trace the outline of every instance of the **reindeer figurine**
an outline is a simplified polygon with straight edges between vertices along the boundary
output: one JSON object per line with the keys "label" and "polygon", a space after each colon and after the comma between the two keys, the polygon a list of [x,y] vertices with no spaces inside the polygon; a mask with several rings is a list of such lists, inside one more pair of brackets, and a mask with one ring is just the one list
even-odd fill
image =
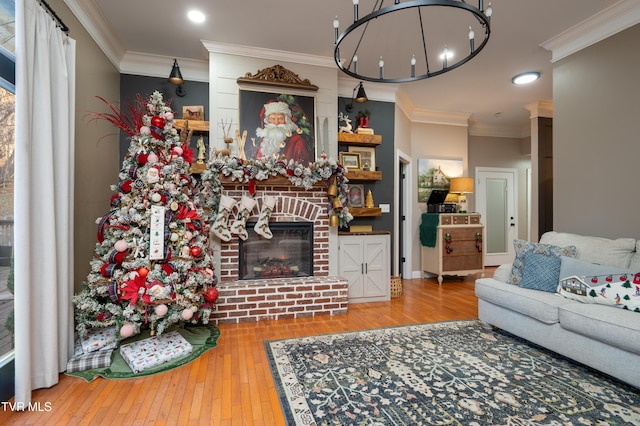
{"label": "reindeer figurine", "polygon": [[346,124],[343,126],[339,126],[339,132],[344,133],[353,133],[352,130],[351,119],[346,115],[341,112],[339,112],[339,122],[343,122]]}
{"label": "reindeer figurine", "polygon": [[220,126],[223,131],[223,140],[227,147],[221,150],[216,150],[216,155],[230,156],[231,154],[230,146],[233,142],[233,138],[229,136],[229,134],[232,124],[232,120],[226,121],[225,119],[221,119]]}

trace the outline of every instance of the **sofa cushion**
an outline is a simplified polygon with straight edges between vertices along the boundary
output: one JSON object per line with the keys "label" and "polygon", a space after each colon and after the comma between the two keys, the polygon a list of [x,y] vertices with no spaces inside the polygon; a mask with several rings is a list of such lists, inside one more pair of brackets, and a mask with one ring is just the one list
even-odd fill
{"label": "sofa cushion", "polygon": [[557,256],[551,256],[530,252],[523,254],[523,261],[524,267],[522,273],[522,279],[519,284],[519,287],[550,292],[556,292],[558,285],[558,280],[560,273],[561,259]]}
{"label": "sofa cushion", "polygon": [[616,347],[635,353],[640,354],[640,339],[635,338],[640,332],[640,321],[638,321],[636,313],[608,306],[575,303],[562,305],[559,309],[560,326],[564,329],[577,333]]}
{"label": "sofa cushion", "polygon": [[[562,255],[569,257],[575,257],[576,253],[576,249],[574,246],[562,247],[546,244],[541,244],[533,243],[523,240],[516,239],[514,242],[514,246],[516,254],[513,264],[511,278],[510,282],[519,286],[522,280],[522,275],[525,269],[524,255],[528,253],[533,253],[541,255],[558,257]],[[559,275],[554,278],[557,282],[559,279]]]}
{"label": "sofa cushion", "polygon": [[493,278],[499,281],[510,283],[512,264],[505,264],[501,265],[495,270],[493,274]]}
{"label": "sofa cushion", "polygon": [[589,280],[593,277],[605,275],[617,275],[628,274],[632,275],[636,272],[640,271],[640,268],[635,270],[628,268],[597,264],[574,258],[562,256],[561,255],[560,280],[573,276],[584,278]]}
{"label": "sofa cushion", "polygon": [[550,231],[543,234],[540,239],[540,243],[561,246],[565,246],[572,245],[576,247],[576,254],[574,257],[588,262],[621,267],[629,267],[631,259],[636,247],[636,241],[632,238],[620,238],[615,240],[597,237],[585,236],[575,234]]}
{"label": "sofa cushion", "polygon": [[562,279],[558,288],[558,292],[563,297],[583,303],[592,304],[605,305],[640,313],[640,273],[633,274],[602,275],[587,277],[588,278],[574,276]]}
{"label": "sofa cushion", "polygon": [[475,293],[477,297],[492,303],[534,318],[546,324],[553,324],[559,322],[558,307],[566,304],[577,303],[553,293],[545,292],[522,288],[490,278],[482,278],[476,280],[475,287]]}
{"label": "sofa cushion", "polygon": [[640,240],[637,240],[635,250],[631,257],[629,265],[630,268],[636,269],[640,270]]}

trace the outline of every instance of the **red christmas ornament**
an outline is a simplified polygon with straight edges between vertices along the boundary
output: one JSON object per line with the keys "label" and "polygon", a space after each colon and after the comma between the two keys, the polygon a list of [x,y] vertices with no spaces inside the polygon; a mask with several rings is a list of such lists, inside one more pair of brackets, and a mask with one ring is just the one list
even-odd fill
{"label": "red christmas ornament", "polygon": [[202,252],[201,248],[197,246],[193,246],[192,248],[191,246],[190,252],[191,256],[195,257],[199,257],[202,253]]}
{"label": "red christmas ornament", "polygon": [[166,124],[166,123],[165,119],[159,116],[153,116],[151,120],[151,125],[161,128],[164,128]]}
{"label": "red christmas ornament", "polygon": [[146,164],[146,163],[148,159],[148,154],[144,153],[140,153],[137,157],[137,163],[142,166],[142,165]]}
{"label": "red christmas ornament", "polygon": [[214,287],[211,287],[207,289],[203,295],[203,299],[204,298],[206,302],[213,304],[218,298],[219,294],[218,290]]}
{"label": "red christmas ornament", "polygon": [[138,275],[143,278],[145,278],[147,275],[149,271],[148,268],[144,267],[140,267],[137,271]]}

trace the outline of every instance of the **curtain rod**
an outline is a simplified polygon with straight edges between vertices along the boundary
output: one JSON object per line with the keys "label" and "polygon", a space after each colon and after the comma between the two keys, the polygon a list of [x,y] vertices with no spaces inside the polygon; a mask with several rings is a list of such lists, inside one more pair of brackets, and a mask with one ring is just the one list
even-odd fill
{"label": "curtain rod", "polygon": [[60,29],[66,34],[68,34],[70,30],[69,29],[64,23],[61,19],[51,7],[45,0],[38,0],[39,3],[43,6],[44,6],[47,12],[57,23]]}

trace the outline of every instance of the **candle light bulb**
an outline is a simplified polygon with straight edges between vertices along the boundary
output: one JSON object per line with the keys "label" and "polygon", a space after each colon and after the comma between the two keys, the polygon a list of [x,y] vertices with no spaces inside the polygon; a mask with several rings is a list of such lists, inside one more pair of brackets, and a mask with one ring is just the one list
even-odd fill
{"label": "candle light bulb", "polygon": [[380,68],[383,68],[384,66],[384,62],[382,56],[380,56],[379,65]]}
{"label": "candle light bulb", "polygon": [[339,23],[337,16],[336,16],[333,22],[334,32],[334,43],[337,43],[338,39],[338,38],[339,29],[338,31]]}
{"label": "candle light bulb", "polygon": [[468,36],[470,40],[473,40],[475,38],[475,34],[471,26],[469,26],[469,31]]}
{"label": "candle light bulb", "polygon": [[359,1],[360,0],[353,0],[353,4],[356,5],[358,5]]}
{"label": "candle light bulb", "polygon": [[382,58],[382,56],[380,56],[379,65],[379,74],[380,74],[379,78],[382,79],[384,78],[384,72],[383,68],[384,66],[384,62]]}
{"label": "candle light bulb", "polygon": [[469,33],[470,51],[472,53],[474,53],[475,48],[474,45],[474,39],[475,35],[471,27],[469,27]]}
{"label": "candle light bulb", "polygon": [[411,61],[411,76],[412,78],[415,77],[415,69],[416,61],[415,54],[413,54],[410,63]]}
{"label": "candle light bulb", "polygon": [[415,54],[414,54],[411,59],[411,65],[414,66],[415,66],[416,62]]}
{"label": "candle light bulb", "polygon": [[354,68],[354,72],[357,73],[357,66],[358,56],[356,55],[354,55],[352,61]]}
{"label": "candle light bulb", "polygon": [[339,21],[337,16],[336,16],[333,21],[333,27],[336,29],[338,29],[339,25]]}
{"label": "candle light bulb", "polygon": [[488,6],[485,11],[485,14],[489,19],[492,15],[492,6],[490,1],[488,5]]}

